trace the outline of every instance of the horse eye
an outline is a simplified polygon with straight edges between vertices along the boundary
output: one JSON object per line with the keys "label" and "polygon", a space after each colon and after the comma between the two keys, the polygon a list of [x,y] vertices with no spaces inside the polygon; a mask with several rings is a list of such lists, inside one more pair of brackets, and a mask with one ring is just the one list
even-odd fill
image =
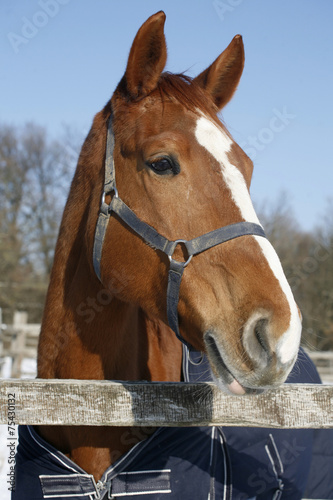
{"label": "horse eye", "polygon": [[178,173],[178,171],[175,171],[175,166],[171,160],[172,159],[166,158],[162,158],[152,162],[147,162],[147,165],[156,173],[160,175],[162,175],[170,173]]}

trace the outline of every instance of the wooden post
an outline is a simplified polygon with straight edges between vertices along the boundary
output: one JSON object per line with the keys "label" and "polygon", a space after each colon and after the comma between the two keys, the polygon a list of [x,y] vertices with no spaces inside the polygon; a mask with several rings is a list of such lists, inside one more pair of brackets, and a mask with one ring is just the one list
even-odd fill
{"label": "wooden post", "polygon": [[13,326],[16,331],[16,335],[13,341],[12,346],[13,355],[12,368],[12,378],[21,378],[21,367],[23,359],[26,331],[21,327],[27,324],[28,316],[28,312],[19,311],[15,311],[13,319]]}

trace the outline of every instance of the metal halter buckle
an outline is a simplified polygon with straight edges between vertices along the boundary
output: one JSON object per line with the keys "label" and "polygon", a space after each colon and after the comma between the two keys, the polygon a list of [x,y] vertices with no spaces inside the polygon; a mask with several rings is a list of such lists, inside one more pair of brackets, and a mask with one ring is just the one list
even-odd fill
{"label": "metal halter buckle", "polygon": [[[172,258],[172,256],[178,244],[179,244],[183,243],[187,251],[188,252],[188,250],[186,246],[187,240],[182,239],[178,239],[173,242],[174,244],[173,249],[172,247],[172,252],[168,254],[168,257],[170,262],[174,261],[175,262],[180,262]],[[183,267],[185,268],[189,263],[191,260],[193,256],[193,255],[188,253],[188,256],[188,257],[184,264],[183,262]]]}
{"label": "metal halter buckle", "polygon": [[101,498],[101,491],[104,487],[103,482],[99,480],[96,484],[96,482],[93,476],[91,478],[95,487],[96,491],[95,495],[94,496],[95,500],[100,500]]}

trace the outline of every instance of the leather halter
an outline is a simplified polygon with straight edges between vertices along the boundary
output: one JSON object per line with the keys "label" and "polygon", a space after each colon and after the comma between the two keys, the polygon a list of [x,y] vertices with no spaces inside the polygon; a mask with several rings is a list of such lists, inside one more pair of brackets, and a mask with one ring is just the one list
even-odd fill
{"label": "leather halter", "polygon": [[[191,240],[178,239],[174,241],[170,241],[159,233],[152,227],[138,218],[134,212],[122,201],[118,194],[115,179],[115,170],[113,153],[114,149],[114,137],[111,115],[108,125],[105,166],[105,178],[99,216],[97,222],[93,251],[93,265],[97,276],[101,282],[100,268],[103,244],[110,217],[114,213],[139,236],[148,244],[156,250],[162,251],[168,256],[170,263],[168,274],[167,299],[167,316],[169,325],[176,335],[188,348],[192,346],[180,335],[178,321],[178,307],[180,284],[185,267],[189,264],[193,256],[232,239],[247,235],[254,235],[266,237],[263,228],[258,224],[250,222],[241,222],[229,225],[204,234]],[[178,244],[184,245],[187,251],[188,257],[185,262],[178,261],[172,258]],[[113,194],[110,205],[105,204],[105,196]]]}

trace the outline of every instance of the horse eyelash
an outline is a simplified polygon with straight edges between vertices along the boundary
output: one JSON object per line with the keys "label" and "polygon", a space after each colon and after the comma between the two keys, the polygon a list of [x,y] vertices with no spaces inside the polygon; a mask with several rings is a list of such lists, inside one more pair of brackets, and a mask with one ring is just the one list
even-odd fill
{"label": "horse eyelash", "polygon": [[[154,170],[152,166],[155,163],[162,160],[167,160],[170,164],[173,175],[178,175],[180,172],[180,166],[178,162],[174,157],[170,155],[171,156],[162,156],[157,158],[152,161],[149,161],[151,160],[145,162],[146,165],[153,170]],[[161,171],[160,175],[163,175],[163,172]]]}

